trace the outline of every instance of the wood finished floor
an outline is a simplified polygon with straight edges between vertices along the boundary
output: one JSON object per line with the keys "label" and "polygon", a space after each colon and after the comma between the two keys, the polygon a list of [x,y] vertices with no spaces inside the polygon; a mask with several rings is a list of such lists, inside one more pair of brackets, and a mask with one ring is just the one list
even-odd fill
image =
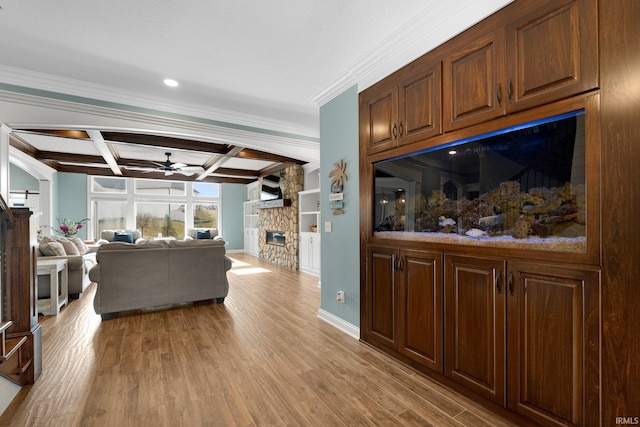
{"label": "wood finished floor", "polygon": [[81,299],[73,301],[56,316],[40,317],[43,333],[43,373],[34,386],[23,388],[0,418],[0,426],[15,426],[347,426],[362,425],[397,426],[512,426],[510,422],[499,418],[477,404],[446,389],[370,348],[317,318],[320,296],[316,277],[268,265],[253,256],[233,253],[234,265],[229,274],[230,292],[224,304],[197,304],[168,309],[131,313],[103,322],[93,310],[94,283]]}

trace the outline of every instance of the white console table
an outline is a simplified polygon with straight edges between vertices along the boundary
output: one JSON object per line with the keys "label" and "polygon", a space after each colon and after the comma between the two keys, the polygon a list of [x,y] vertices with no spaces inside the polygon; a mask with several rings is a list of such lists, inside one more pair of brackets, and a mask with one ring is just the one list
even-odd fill
{"label": "white console table", "polygon": [[[50,279],[50,298],[38,299],[37,304],[38,313],[45,315],[57,315],[63,305],[67,304],[68,298],[68,267],[66,259],[47,259],[42,257],[37,260],[37,275],[49,275]],[[59,278],[58,273],[61,273]]]}

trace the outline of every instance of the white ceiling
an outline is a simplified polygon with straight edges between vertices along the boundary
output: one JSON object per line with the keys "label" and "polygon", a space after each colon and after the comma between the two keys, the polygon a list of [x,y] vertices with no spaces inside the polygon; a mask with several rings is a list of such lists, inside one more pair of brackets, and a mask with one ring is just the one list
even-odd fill
{"label": "white ceiling", "polygon": [[[145,132],[145,117],[99,115],[92,110],[111,103],[169,113],[172,119],[153,123],[154,132],[184,138],[256,149],[305,161],[319,162],[319,106],[356,83],[360,91],[506,5],[513,0],[268,0],[189,0],[177,1],[155,0],[0,0],[0,121],[15,129],[88,129]],[[90,144],[26,133],[19,136],[37,150],[96,155],[96,148]],[[120,157],[161,161],[167,148],[112,146]],[[229,157],[224,166],[260,170],[270,163]],[[173,151],[172,160],[192,164],[206,164],[206,155]],[[63,105],[71,96],[95,101],[86,107]],[[33,94],[51,98],[44,104],[18,99]],[[161,81],[168,76],[181,82],[178,88],[167,88]],[[198,118],[185,127],[181,117]]]}

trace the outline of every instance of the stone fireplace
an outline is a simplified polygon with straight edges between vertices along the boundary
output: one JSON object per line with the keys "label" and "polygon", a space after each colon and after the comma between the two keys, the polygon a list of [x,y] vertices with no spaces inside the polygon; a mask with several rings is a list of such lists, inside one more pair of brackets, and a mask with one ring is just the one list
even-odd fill
{"label": "stone fireplace", "polygon": [[[298,192],[304,190],[304,172],[301,166],[295,165],[281,170],[281,187],[283,198],[292,200],[290,206],[268,207],[260,208],[258,213],[259,233],[259,257],[269,263],[297,270],[299,265],[298,254],[299,239],[298,228],[298,212],[299,208],[298,197]],[[268,243],[268,233],[278,233],[277,242]]]}

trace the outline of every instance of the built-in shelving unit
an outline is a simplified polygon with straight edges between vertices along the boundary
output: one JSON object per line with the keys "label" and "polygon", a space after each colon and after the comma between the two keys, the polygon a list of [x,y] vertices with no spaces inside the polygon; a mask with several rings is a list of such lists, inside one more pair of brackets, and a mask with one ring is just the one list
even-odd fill
{"label": "built-in shelving unit", "polygon": [[320,274],[320,248],[321,236],[318,228],[320,221],[320,192],[319,188],[309,189],[298,193],[299,209],[299,234],[300,238],[299,253],[299,270],[318,275]]}
{"label": "built-in shelving unit", "polygon": [[260,202],[259,200],[253,200],[251,201],[244,202],[243,209],[244,231],[244,251],[250,254],[257,256],[259,251],[259,240],[258,231],[259,227],[258,220],[258,206]]}

